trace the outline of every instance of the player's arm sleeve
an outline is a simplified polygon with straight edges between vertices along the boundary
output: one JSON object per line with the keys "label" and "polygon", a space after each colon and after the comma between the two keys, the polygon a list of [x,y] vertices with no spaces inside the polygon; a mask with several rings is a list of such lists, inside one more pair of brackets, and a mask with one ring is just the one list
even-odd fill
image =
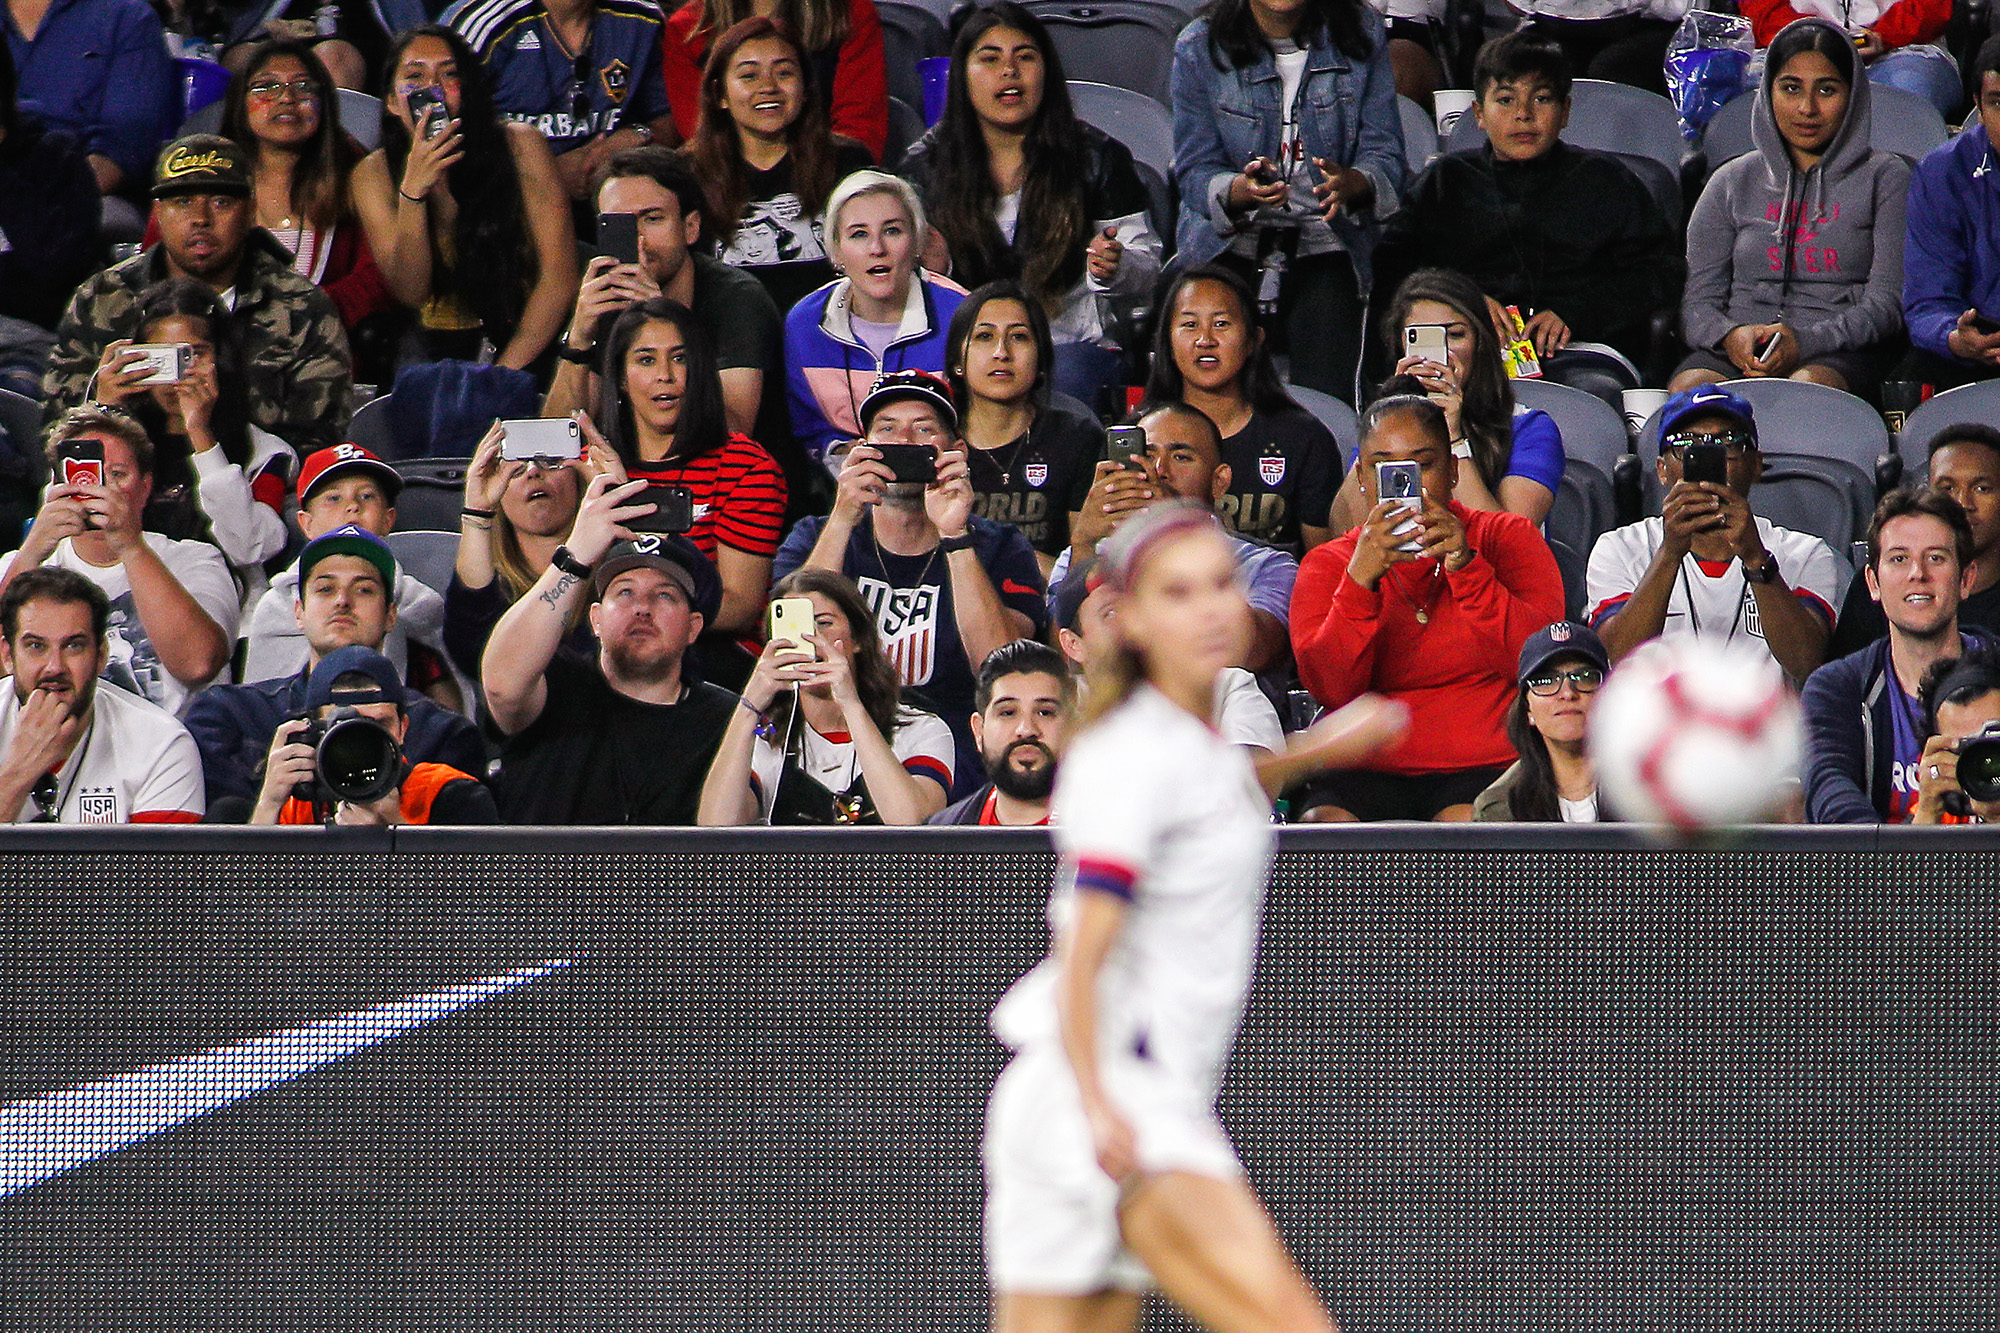
{"label": "player's arm sleeve", "polygon": [[1165,784],[1185,775],[1133,765],[1132,756],[1115,754],[1106,746],[1074,747],[1066,757],[1051,825],[1061,861],[1060,875],[1073,878],[1079,892],[1101,892],[1130,901],[1141,891],[1171,805],[1165,797]]}
{"label": "player's arm sleeve", "polygon": [[1800,698],[1807,729],[1805,796],[1808,822],[1818,824],[1869,824],[1883,821],[1869,796],[1862,728],[1865,724],[1852,662],[1835,662],[1821,668],[1810,675]]}
{"label": "player's arm sleeve", "polygon": [[1381,586],[1368,590],[1347,576],[1346,563],[1353,551],[1350,544],[1337,540],[1315,549],[1301,564],[1291,601],[1289,625],[1295,657],[1302,682],[1320,704],[1335,708],[1352,700],[1371,687],[1382,604]]}
{"label": "player's arm sleeve", "polygon": [[892,751],[907,773],[935,781],[943,792],[949,793],[953,783],[956,746],[949,726],[935,714],[920,711],[898,728],[892,740]]}
{"label": "player's arm sleeve", "polygon": [[131,823],[198,823],[207,808],[201,759],[195,741],[185,728],[176,725],[172,740],[162,751],[133,794],[131,808]]}

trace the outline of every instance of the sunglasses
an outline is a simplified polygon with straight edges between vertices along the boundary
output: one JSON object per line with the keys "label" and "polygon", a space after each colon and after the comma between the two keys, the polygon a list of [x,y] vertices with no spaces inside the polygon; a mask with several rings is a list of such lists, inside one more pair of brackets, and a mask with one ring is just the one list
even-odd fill
{"label": "sunglasses", "polygon": [[1714,444],[1723,446],[1730,458],[1736,459],[1757,448],[1755,440],[1744,432],[1732,431],[1714,434],[1705,434],[1698,432],[1677,433],[1666,437],[1662,442],[1662,452],[1678,458],[1686,446],[1693,444]]}
{"label": "sunglasses", "polygon": [[1594,666],[1585,666],[1568,670],[1542,673],[1529,677],[1525,683],[1531,694],[1541,697],[1551,697],[1559,694],[1565,683],[1571,686],[1580,694],[1594,693],[1603,683],[1605,672]]}

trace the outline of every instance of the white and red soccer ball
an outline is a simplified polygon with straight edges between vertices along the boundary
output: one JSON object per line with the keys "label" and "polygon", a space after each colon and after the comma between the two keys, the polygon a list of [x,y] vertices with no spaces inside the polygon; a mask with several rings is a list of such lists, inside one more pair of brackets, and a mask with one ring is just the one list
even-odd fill
{"label": "white and red soccer ball", "polygon": [[1621,662],[1606,684],[1589,720],[1589,746],[1602,797],[1620,819],[1668,826],[1686,836],[1725,826],[1770,821],[1796,790],[1804,744],[1802,713],[1777,664],[1762,647],[1683,635],[1647,642]]}

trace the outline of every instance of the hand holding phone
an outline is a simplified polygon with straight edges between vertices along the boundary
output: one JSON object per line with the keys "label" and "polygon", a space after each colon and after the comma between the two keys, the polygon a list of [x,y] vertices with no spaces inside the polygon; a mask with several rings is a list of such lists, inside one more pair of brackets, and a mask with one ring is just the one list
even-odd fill
{"label": "hand holding phone", "polygon": [[630,531],[664,534],[684,534],[692,528],[694,520],[693,493],[684,486],[651,483],[628,502],[633,505],[654,504],[654,512],[627,521],[625,525]]}
{"label": "hand holding phone", "polygon": [[1419,527],[1424,502],[1421,481],[1421,469],[1415,461],[1385,461],[1376,463],[1376,485],[1378,501],[1393,501],[1407,513],[1409,519],[1394,530],[1395,535],[1408,536],[1396,549],[1414,554],[1421,550]]}
{"label": "hand holding phone", "polygon": [[1442,325],[1420,324],[1407,326],[1404,331],[1406,356],[1434,362],[1440,365],[1448,364],[1449,353],[1446,327]]}
{"label": "hand holding phone", "polygon": [[1682,455],[1683,464],[1682,473],[1683,479],[1691,483],[1709,483],[1726,486],[1727,476],[1727,447],[1719,441],[1691,441],[1683,446]]}
{"label": "hand holding phone", "polygon": [[501,460],[515,462],[535,461],[547,464],[577,461],[583,456],[580,426],[573,417],[513,419],[501,421]]}
{"label": "hand holding phone", "polygon": [[1147,441],[1144,429],[1139,426],[1112,426],[1106,430],[1106,458],[1136,472],[1146,472]]}
{"label": "hand holding phone", "polygon": [[803,596],[776,599],[769,607],[767,637],[774,646],[784,646],[807,654],[817,660],[817,650],[808,637],[813,633],[816,619],[811,599]]}
{"label": "hand holding phone", "polygon": [[639,259],[638,216],[631,213],[604,213],[599,215],[597,229],[597,246],[600,251],[622,265],[638,265]]}
{"label": "hand holding phone", "polygon": [[881,455],[881,462],[890,470],[892,483],[929,485],[937,480],[937,450],[928,445],[876,443],[869,445]]}

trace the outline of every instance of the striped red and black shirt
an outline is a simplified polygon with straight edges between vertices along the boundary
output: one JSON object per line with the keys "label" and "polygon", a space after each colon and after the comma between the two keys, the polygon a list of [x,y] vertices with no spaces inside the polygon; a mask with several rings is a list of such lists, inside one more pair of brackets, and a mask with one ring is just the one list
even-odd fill
{"label": "striped red and black shirt", "polygon": [[781,540],[787,499],[786,482],[778,465],[763,447],[743,434],[733,433],[722,447],[692,460],[629,467],[630,478],[686,487],[693,495],[694,523],[687,536],[713,561],[720,544],[753,556],[773,557]]}

